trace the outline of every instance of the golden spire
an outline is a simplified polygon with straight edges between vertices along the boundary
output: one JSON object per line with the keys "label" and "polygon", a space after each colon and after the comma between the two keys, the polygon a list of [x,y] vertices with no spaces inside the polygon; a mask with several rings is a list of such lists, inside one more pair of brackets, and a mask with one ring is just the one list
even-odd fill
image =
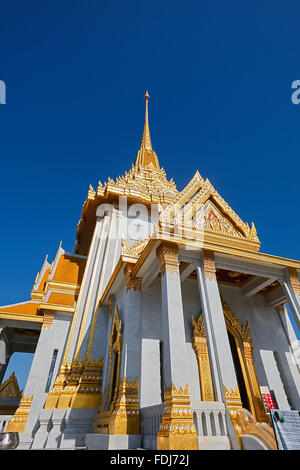
{"label": "golden spire", "polygon": [[147,90],[144,96],[146,104],[145,109],[145,119],[143,135],[141,145],[136,158],[135,164],[139,166],[147,167],[147,169],[156,170],[160,170],[158,159],[156,153],[153,151],[151,142],[149,125],[148,110],[148,102],[150,98]]}
{"label": "golden spire", "polygon": [[151,142],[149,125],[148,114],[148,102],[150,98],[150,97],[147,90],[144,96],[146,104],[145,113],[145,121],[143,135],[142,140],[141,147],[148,150],[152,150],[152,146]]}

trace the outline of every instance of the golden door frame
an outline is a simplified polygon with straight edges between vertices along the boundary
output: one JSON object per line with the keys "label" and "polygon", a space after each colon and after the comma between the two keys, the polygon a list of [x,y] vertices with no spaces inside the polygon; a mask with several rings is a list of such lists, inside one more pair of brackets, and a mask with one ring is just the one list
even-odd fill
{"label": "golden door frame", "polygon": [[[115,401],[118,393],[119,388],[120,370],[121,357],[122,343],[122,322],[120,318],[117,303],[115,309],[113,323],[112,325],[109,343],[109,366],[108,379],[105,402],[104,402],[102,410],[104,412],[105,407],[108,402],[109,405],[109,409],[112,410],[114,401]],[[113,376],[114,368],[116,373],[115,385],[113,388]]]}
{"label": "golden door frame", "polygon": [[251,413],[258,422],[262,422],[269,423],[269,419],[265,411],[255,368],[253,356],[253,343],[249,324],[247,320],[245,327],[240,321],[223,299],[221,299],[222,303],[226,326],[228,330],[232,335],[234,339],[245,385],[248,400]]}

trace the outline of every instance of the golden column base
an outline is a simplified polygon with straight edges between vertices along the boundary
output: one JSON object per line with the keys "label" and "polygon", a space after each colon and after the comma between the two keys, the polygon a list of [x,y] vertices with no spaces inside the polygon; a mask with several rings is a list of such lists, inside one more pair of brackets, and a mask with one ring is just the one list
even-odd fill
{"label": "golden column base", "polygon": [[24,433],[33,398],[33,396],[27,398],[23,396],[22,397],[19,406],[11,420],[9,422],[7,426],[6,432],[13,432]]}
{"label": "golden column base", "polygon": [[197,431],[193,420],[193,416],[190,405],[189,388],[188,383],[183,391],[181,387],[177,390],[172,382],[170,390],[165,388],[165,408],[157,438],[157,450],[198,450],[199,448]]}
{"label": "golden column base", "polygon": [[103,361],[101,357],[98,362],[93,361],[84,363],[83,361],[70,363],[62,366],[53,387],[46,400],[44,408],[51,410],[55,408],[60,409],[74,408],[75,409],[97,409],[102,399],[101,390],[102,371]]}
{"label": "golden column base", "polygon": [[138,393],[139,379],[137,378],[135,382],[129,381],[124,377],[119,386],[118,394],[115,400],[113,401],[109,411],[100,413],[98,421],[95,430],[96,433],[107,434],[128,435],[126,434],[140,434],[140,426],[139,403]]}

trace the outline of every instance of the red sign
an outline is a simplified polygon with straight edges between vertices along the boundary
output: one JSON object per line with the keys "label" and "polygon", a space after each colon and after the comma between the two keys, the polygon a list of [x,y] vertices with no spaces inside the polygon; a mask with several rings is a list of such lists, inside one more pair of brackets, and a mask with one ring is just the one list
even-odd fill
{"label": "red sign", "polygon": [[267,412],[271,409],[275,409],[275,405],[271,395],[270,393],[263,393],[262,396],[264,404],[265,407]]}

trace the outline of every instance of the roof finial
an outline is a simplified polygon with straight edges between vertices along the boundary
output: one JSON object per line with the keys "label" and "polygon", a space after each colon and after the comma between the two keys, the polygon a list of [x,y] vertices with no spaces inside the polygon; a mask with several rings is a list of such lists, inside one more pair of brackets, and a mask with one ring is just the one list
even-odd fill
{"label": "roof finial", "polygon": [[151,142],[149,125],[148,114],[148,102],[150,98],[150,97],[147,90],[144,96],[146,104],[145,115],[145,119],[144,130],[143,134],[141,147],[148,150],[152,150],[152,146]]}
{"label": "roof finial", "polygon": [[144,98],[146,103],[145,106],[145,119],[143,135],[141,145],[136,157],[135,166],[140,166],[148,169],[149,170],[160,170],[158,159],[156,154],[152,147],[150,135],[148,115],[148,102],[150,98],[148,91],[145,92]]}

